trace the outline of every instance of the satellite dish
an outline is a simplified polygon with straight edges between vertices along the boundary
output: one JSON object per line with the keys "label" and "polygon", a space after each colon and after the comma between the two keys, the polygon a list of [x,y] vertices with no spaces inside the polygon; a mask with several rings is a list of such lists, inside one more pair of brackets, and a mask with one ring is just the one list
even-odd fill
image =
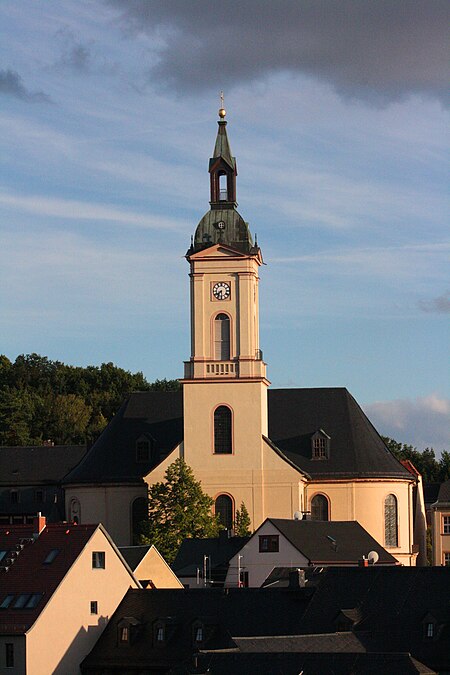
{"label": "satellite dish", "polygon": [[302,518],[302,512],[300,511],[295,511],[294,514],[294,520],[301,520]]}
{"label": "satellite dish", "polygon": [[371,564],[375,564],[378,562],[379,558],[379,554],[375,551],[370,551],[368,555],[368,559],[370,563]]}

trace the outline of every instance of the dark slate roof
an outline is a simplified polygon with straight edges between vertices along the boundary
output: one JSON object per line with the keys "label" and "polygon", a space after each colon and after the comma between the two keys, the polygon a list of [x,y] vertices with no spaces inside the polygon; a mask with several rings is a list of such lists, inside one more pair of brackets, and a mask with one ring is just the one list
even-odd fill
{"label": "dark slate roof", "polygon": [[437,501],[440,488],[441,484],[440,482],[429,482],[431,483],[423,482],[424,501],[426,505],[430,505]]}
{"label": "dark slate roof", "polygon": [[[412,479],[411,475],[389,451],[375,429],[354,399],[345,388],[315,388],[313,389],[279,389],[269,390],[269,438],[296,466],[305,471],[314,479],[321,479],[345,477],[364,478],[395,478]],[[321,428],[331,438],[329,459],[321,460],[313,460],[311,454],[311,436]]]}
{"label": "dark slate roof", "polygon": [[[316,589],[310,603],[301,620],[300,633],[334,632],[337,626],[336,621],[343,610],[356,610],[350,614],[357,619],[353,624],[353,630],[369,651],[394,651],[409,652],[420,661],[437,670],[450,670],[450,567],[380,567],[376,565],[368,568],[351,568],[329,567],[316,576]],[[432,640],[424,639],[424,619],[430,614],[439,617],[438,636]]]}
{"label": "dark slate roof", "polygon": [[[180,589],[166,589],[136,592],[130,589],[108,623],[101,637],[83,663],[92,667],[97,666],[103,668],[113,665],[128,671],[131,667],[140,665],[142,669],[159,666],[163,669],[184,662],[198,647],[193,644],[193,624],[199,620],[205,625],[206,639],[202,645],[203,649],[227,649],[235,647],[231,635],[249,636],[254,635],[285,635],[295,633],[308,600],[307,589],[273,590],[247,589],[202,589],[198,590]],[[125,617],[136,617],[142,624],[142,632],[124,648],[117,642],[117,625]],[[163,646],[155,645],[153,633],[154,624],[159,620],[166,620],[169,627],[167,643]]]}
{"label": "dark slate roof", "polygon": [[306,675],[379,675],[414,675],[418,674],[432,675],[436,672],[418,662],[408,654],[378,653],[365,654],[337,653],[308,653],[304,654],[290,653],[210,653],[201,655],[199,662],[199,669],[173,669],[174,675],[185,673],[210,673],[214,675],[246,675],[259,673],[266,675],[298,675],[302,672]]}
{"label": "dark slate roof", "polygon": [[440,502],[446,502],[444,503],[450,502],[450,480],[448,480],[441,484],[439,491],[437,501]]}
{"label": "dark slate roof", "polygon": [[[268,391],[269,437],[284,458],[313,479],[344,478],[395,478],[413,480],[411,475],[386,448],[381,438],[354,399],[345,388],[321,388],[315,389],[274,389]],[[83,460],[66,478],[66,483],[139,481],[183,440],[183,418],[182,391],[152,391],[131,394]],[[320,428],[331,437],[329,459],[315,461],[311,457],[311,437]],[[151,461],[144,463],[136,462],[135,444],[141,434],[148,434],[154,439],[155,449]]]}
{"label": "dark slate roof", "polygon": [[278,653],[282,652],[343,653],[363,653],[367,651],[356,635],[350,632],[340,632],[335,633],[308,635],[274,636],[233,637],[233,640],[241,652],[269,652]]}
{"label": "dark slate roof", "polygon": [[136,546],[118,547],[120,552],[130,568],[134,572],[143,559],[150,549],[152,547],[149,545],[145,546]]}
{"label": "dark slate roof", "polygon": [[250,537],[231,537],[221,536],[216,538],[207,538],[203,539],[193,538],[184,539],[171,566],[174,572],[180,577],[195,576],[198,568],[202,569],[204,556],[208,554],[212,570],[216,573],[213,576],[215,580],[218,573],[221,576],[226,576],[229,561],[248,541]]}
{"label": "dark slate roof", "polygon": [[24,446],[18,447],[0,446],[0,485],[14,486],[27,485],[40,485],[57,483],[63,479],[65,475],[77,465],[86,453],[86,446],[61,445],[57,446]]}
{"label": "dark slate roof", "polygon": [[396,565],[398,561],[389,553],[356,521],[326,521],[277,519],[269,518],[268,521],[272,523],[288,541],[314,565],[339,564],[355,564],[371,551],[376,551],[379,556],[378,564]]}
{"label": "dark slate roof", "polygon": [[[241,253],[257,253],[258,249],[253,247],[253,241],[249,226],[235,208],[214,208],[206,212],[200,221],[196,229],[194,239],[194,247],[188,251],[188,255],[196,251],[201,250],[215,244],[220,243],[224,244]],[[225,227],[222,229],[217,226],[219,222],[225,223]]]}
{"label": "dark slate roof", "polygon": [[[141,482],[143,477],[180,443],[183,437],[182,400],[182,391],[152,391],[134,393],[129,396],[83,460],[65,479],[65,483],[114,482]],[[136,462],[136,441],[143,435],[153,440],[154,448],[149,462]]]}
{"label": "dark slate roof", "polygon": [[[8,552],[1,562],[2,566],[11,556],[10,554],[22,540],[27,539],[27,542],[9,567],[8,572],[0,572],[0,604],[8,594],[43,594],[35,609],[16,609],[11,605],[8,609],[0,609],[0,633],[5,634],[23,633],[31,627],[99,525],[73,525],[65,523],[57,525],[47,525],[33,541],[33,532],[35,528],[31,525],[20,525],[0,526],[0,549]],[[51,564],[44,564],[47,554],[56,549],[60,551]]]}

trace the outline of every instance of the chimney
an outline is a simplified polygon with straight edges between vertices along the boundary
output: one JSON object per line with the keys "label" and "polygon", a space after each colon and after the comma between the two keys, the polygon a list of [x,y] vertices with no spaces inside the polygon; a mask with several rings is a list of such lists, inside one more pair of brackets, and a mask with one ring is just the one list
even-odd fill
{"label": "chimney", "polygon": [[289,572],[289,588],[304,588],[306,584],[305,575],[305,571],[301,569],[296,569]]}
{"label": "chimney", "polygon": [[38,512],[37,517],[36,515],[33,519],[33,537],[36,539],[40,534],[46,526],[46,517],[42,516],[41,512]]}
{"label": "chimney", "polygon": [[358,566],[361,567],[369,567],[369,560],[363,556],[362,559],[358,560]]}
{"label": "chimney", "polygon": [[219,541],[220,543],[228,541],[230,538],[234,537],[234,530],[232,529],[224,529],[219,531]]}

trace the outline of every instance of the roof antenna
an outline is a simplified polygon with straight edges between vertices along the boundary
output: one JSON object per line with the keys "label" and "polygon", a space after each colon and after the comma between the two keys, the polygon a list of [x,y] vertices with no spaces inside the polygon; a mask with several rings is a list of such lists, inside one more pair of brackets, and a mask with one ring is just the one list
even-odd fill
{"label": "roof antenna", "polygon": [[224,107],[224,95],[222,90],[220,93],[220,107],[218,113],[220,118],[223,119],[224,119],[226,115],[226,111]]}

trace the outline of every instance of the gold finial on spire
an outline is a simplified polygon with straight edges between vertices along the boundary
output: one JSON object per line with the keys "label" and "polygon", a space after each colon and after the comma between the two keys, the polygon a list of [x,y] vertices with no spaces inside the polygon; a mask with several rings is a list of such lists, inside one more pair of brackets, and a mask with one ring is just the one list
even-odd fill
{"label": "gold finial on spire", "polygon": [[223,119],[224,119],[226,115],[226,111],[224,107],[224,95],[222,90],[220,93],[220,107],[218,113],[220,118]]}

